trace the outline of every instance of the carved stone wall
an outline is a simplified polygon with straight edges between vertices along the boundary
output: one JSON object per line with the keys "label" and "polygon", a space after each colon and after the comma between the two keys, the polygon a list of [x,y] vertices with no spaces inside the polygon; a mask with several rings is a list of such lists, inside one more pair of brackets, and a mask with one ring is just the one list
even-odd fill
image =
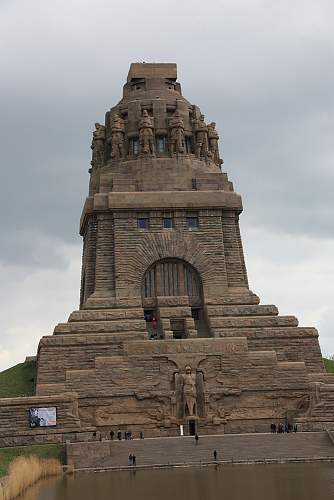
{"label": "carved stone wall", "polygon": [[[54,335],[41,338],[38,354],[37,398],[46,398],[59,408],[60,422],[58,432],[46,431],[42,439],[63,440],[69,431],[79,439],[91,439],[94,432],[109,437],[111,432],[132,431],[137,437],[142,430],[148,436],[179,436],[181,424],[186,432],[215,433],[268,431],[271,422],[297,421],[304,430],[334,428],[333,410],[334,402],[332,377],[325,374],[316,329],[299,326],[295,316],[281,316],[274,305],[259,305],[259,299],[249,288],[239,224],[242,203],[227,175],[222,173],[218,147],[218,133],[213,122],[207,124],[199,108],[186,100],[176,79],[176,65],[136,64],[131,66],[121,101],[106,113],[104,125],[97,124],[93,137],[89,195],[85,202],[80,225],[84,241],[82,267],[80,310],[72,312],[68,322],[56,325]],[[185,269],[192,269],[200,290],[198,300],[193,302],[186,288],[169,286],[169,295],[164,291],[146,297],[143,288],[145,273],[164,262],[180,262],[181,276]],[[19,431],[28,436],[21,416],[27,401],[13,403],[8,410],[0,410],[0,421],[20,412]],[[69,415],[69,405],[78,408],[74,417]],[[15,433],[9,423],[8,432],[12,439]],[[172,273],[167,279],[184,279]]]}

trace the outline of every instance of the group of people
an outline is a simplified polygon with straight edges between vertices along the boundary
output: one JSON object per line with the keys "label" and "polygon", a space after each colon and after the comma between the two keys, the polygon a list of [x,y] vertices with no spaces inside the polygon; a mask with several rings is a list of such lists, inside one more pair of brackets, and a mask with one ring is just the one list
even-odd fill
{"label": "group of people", "polygon": [[292,432],[296,433],[298,429],[296,424],[297,423],[293,424],[287,422],[283,425],[282,423],[275,424],[277,423],[271,423],[270,427],[271,431],[271,433],[280,433],[278,434],[287,433],[292,433]]}

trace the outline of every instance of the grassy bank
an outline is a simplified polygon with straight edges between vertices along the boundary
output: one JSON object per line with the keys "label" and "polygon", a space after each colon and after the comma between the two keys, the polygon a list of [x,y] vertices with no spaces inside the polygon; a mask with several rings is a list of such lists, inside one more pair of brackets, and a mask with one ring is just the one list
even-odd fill
{"label": "grassy bank", "polygon": [[0,373],[0,398],[24,396],[31,396],[35,394],[36,361],[29,361],[27,362],[21,363]]}
{"label": "grassy bank", "polygon": [[0,477],[6,475],[8,472],[10,463],[17,457],[21,456],[24,457],[34,456],[38,458],[45,459],[56,459],[62,462],[63,455],[64,449],[63,445],[53,444],[49,444],[47,445],[41,445],[27,446],[8,448],[0,448]]}
{"label": "grassy bank", "polygon": [[334,360],[330,359],[323,358],[324,365],[327,372],[330,373],[334,373]]}

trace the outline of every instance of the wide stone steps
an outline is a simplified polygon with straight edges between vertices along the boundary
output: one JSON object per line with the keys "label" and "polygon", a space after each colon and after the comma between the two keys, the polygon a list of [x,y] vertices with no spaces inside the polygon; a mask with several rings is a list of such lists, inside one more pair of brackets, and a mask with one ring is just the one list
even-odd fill
{"label": "wide stone steps", "polygon": [[80,310],[72,312],[69,318],[68,322],[104,321],[125,320],[134,319],[143,320],[143,308],[116,308],[114,309],[105,309],[97,310],[93,309],[87,310]]}
{"label": "wide stone steps", "polygon": [[[194,437],[160,438],[125,441],[114,441],[98,443],[79,443],[83,446],[79,453],[79,444],[71,444],[72,450],[70,454],[76,468],[87,467],[99,467],[122,466],[128,465],[128,457],[130,453],[136,455],[137,465],[171,464],[182,463],[207,462],[213,460],[213,450],[217,451],[219,460],[250,460],[302,458],[309,459],[320,457],[334,457],[334,447],[326,432],[297,433],[284,434],[261,434],[201,436],[197,445]],[[86,454],[85,445],[88,445]]]}
{"label": "wide stone steps", "polygon": [[294,327],[298,326],[298,321],[296,317],[292,316],[255,316],[247,317],[243,316],[239,317],[235,316],[232,317],[222,316],[220,317],[209,317],[210,324],[211,328],[245,328],[268,327]]}
{"label": "wide stone steps", "polygon": [[116,319],[112,321],[93,321],[77,322],[61,323],[56,326],[54,330],[54,334],[85,334],[108,333],[119,333],[132,331],[133,332],[146,332],[146,322],[142,319],[126,319],[122,320]]}
{"label": "wide stone steps", "polygon": [[245,316],[278,316],[278,308],[274,305],[218,305],[214,306],[209,304],[207,307],[207,312],[210,317],[223,316],[236,316],[240,317]]}
{"label": "wide stone steps", "polygon": [[[278,327],[280,326],[272,327],[257,327],[253,326],[244,329],[241,335],[253,340],[265,338],[269,339],[270,337],[274,338],[289,339],[293,337],[298,337],[299,339],[313,337],[318,337],[318,333],[316,329],[312,327],[302,327],[290,326]],[[226,328],[216,327],[214,330],[214,335],[220,337],[240,337],[240,328],[236,327],[232,328]]]}

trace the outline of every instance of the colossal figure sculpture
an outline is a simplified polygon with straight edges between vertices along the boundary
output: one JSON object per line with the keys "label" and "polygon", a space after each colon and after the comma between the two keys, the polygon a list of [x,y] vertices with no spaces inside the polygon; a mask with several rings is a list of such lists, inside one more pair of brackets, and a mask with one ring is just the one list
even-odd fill
{"label": "colossal figure sculpture", "polygon": [[219,136],[217,130],[215,129],[216,125],[216,123],[212,122],[207,126],[208,133],[209,151],[214,162],[218,165],[223,162],[221,161],[219,157],[219,151],[218,144]]}
{"label": "colossal figure sculpture", "polygon": [[197,399],[196,380],[196,375],[192,373],[191,367],[189,365],[185,367],[185,372],[182,376],[183,395],[184,401],[184,416],[196,416],[197,412],[197,404],[196,397]]}
{"label": "colossal figure sculpture", "polygon": [[111,120],[111,155],[112,159],[116,160],[124,158],[124,135],[125,133],[124,120],[116,113]]}
{"label": "colossal figure sculpture", "polygon": [[200,118],[194,120],[195,143],[196,145],[196,154],[197,158],[206,157],[209,151],[208,146],[208,130],[207,126],[204,121],[204,115],[200,115]]}
{"label": "colossal figure sculpture", "polygon": [[105,127],[99,123],[95,123],[95,130],[93,133],[93,137],[91,146],[92,152],[92,159],[91,164],[93,168],[102,167],[104,162],[105,141],[106,137]]}
{"label": "colossal figure sculpture", "polygon": [[153,156],[155,155],[155,149],[153,129],[154,129],[153,118],[152,119],[144,108],[142,115],[142,117],[139,122],[139,134],[140,152],[145,155],[149,154]]}
{"label": "colossal figure sculpture", "polygon": [[171,154],[178,153],[184,153],[185,149],[184,127],[184,123],[182,119],[178,110],[176,110],[173,116],[169,121],[170,133],[170,150]]}

